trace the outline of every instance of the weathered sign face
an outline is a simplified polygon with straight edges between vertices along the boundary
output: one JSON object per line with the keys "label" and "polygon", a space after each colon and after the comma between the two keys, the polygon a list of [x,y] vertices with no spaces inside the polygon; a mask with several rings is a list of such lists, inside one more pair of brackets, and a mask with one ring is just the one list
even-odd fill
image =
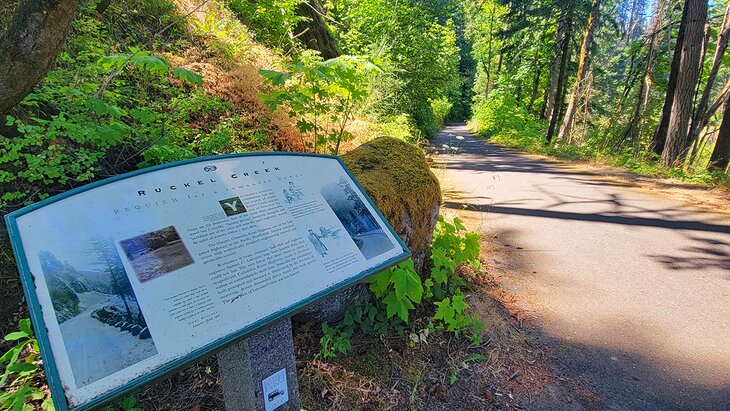
{"label": "weathered sign face", "polygon": [[7,220],[57,410],[89,408],[226,344],[343,287],[409,257],[408,251],[337,157],[300,154],[264,153],[199,159],[135,172],[78,189],[8,215]]}

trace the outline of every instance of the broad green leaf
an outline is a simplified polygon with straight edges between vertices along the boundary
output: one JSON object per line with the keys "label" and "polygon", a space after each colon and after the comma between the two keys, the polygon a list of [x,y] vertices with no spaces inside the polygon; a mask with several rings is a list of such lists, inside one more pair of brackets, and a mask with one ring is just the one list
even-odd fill
{"label": "broad green leaf", "polygon": [[107,104],[102,100],[95,97],[90,97],[87,101],[87,105],[94,113],[98,115],[102,115],[107,114],[109,110]]}
{"label": "broad green leaf", "polygon": [[434,267],[431,272],[431,277],[435,283],[442,284],[446,283],[448,279],[448,272],[442,268],[440,268]]}
{"label": "broad green leaf", "polygon": [[457,231],[462,231],[466,230],[466,228],[463,224],[462,220],[460,218],[456,217],[455,217],[453,221],[454,221],[454,225]]}
{"label": "broad green leaf", "polygon": [[9,334],[3,338],[7,341],[15,341],[24,338],[30,337],[31,336],[27,333],[23,331],[17,331]]}
{"label": "broad green leaf", "polygon": [[414,302],[419,303],[423,292],[423,287],[417,274],[413,270],[400,269],[395,271],[393,275],[395,292],[397,297],[401,299],[408,297]]}
{"label": "broad green leaf", "polygon": [[144,70],[152,74],[161,75],[167,73],[169,69],[169,63],[163,58],[158,56],[148,55],[138,55],[132,58],[132,64],[136,67]]}
{"label": "broad green leaf", "polygon": [[181,80],[181,81],[196,85],[203,85],[203,77],[198,74],[181,67],[177,67],[172,72],[173,76]]}
{"label": "broad green leaf", "polygon": [[292,78],[292,74],[288,73],[281,72],[273,70],[269,70],[261,69],[258,73],[273,85],[277,86],[284,85],[288,79]]}
{"label": "broad green leaf", "polygon": [[387,309],[386,310],[387,317],[390,318],[397,314],[404,322],[408,322],[408,311],[414,308],[413,304],[407,299],[398,299],[394,292],[391,292],[383,301],[386,305]]}
{"label": "broad green leaf", "polygon": [[435,303],[438,308],[434,316],[434,319],[443,321],[447,324],[453,322],[454,318],[454,310],[451,305],[450,299],[447,297],[440,302]]}
{"label": "broad green leaf", "polygon": [[451,304],[455,311],[460,314],[461,313],[466,309],[467,305],[464,300],[464,296],[462,295],[456,295],[452,297],[452,304]]}
{"label": "broad green leaf", "polygon": [[100,62],[102,66],[106,70],[110,70],[116,68],[121,67],[127,62],[129,58],[129,54],[119,54],[115,55],[107,56],[101,58]]}
{"label": "broad green leaf", "polygon": [[19,362],[19,363],[14,364],[7,367],[7,371],[8,371],[12,373],[19,373],[36,370],[38,367],[33,364],[23,362]]}
{"label": "broad green leaf", "polygon": [[27,335],[32,336],[33,332],[31,327],[31,323],[29,319],[25,318],[20,320],[18,324],[21,331],[26,333]]}
{"label": "broad green leaf", "polygon": [[391,279],[392,273],[389,269],[374,276],[370,281],[370,288],[373,293],[378,297],[382,297],[387,292]]}

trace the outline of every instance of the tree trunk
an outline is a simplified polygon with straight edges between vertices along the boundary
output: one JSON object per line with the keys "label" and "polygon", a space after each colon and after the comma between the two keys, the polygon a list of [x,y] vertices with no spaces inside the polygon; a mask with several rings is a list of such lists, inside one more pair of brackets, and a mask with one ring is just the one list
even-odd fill
{"label": "tree trunk", "polygon": [[554,57],[551,64],[550,77],[550,81],[548,87],[545,108],[542,114],[543,119],[551,119],[559,75],[561,60],[562,41],[566,38],[565,33],[567,29],[567,20],[565,15],[561,15],[558,21],[558,25],[555,45],[554,46]]}
{"label": "tree trunk", "polygon": [[572,28],[572,10],[569,10],[565,18],[566,22],[566,29],[561,43],[560,66],[559,64],[558,80],[556,86],[551,117],[546,137],[546,140],[549,144],[552,140],[556,126],[562,112],[563,102],[564,98],[563,85],[565,78],[565,72],[568,60],[569,44]]}
{"label": "tree trunk", "polygon": [[582,84],[588,68],[588,62],[590,54],[590,49],[597,20],[599,15],[601,0],[593,0],[591,11],[588,20],[582,45],[576,78],[564,119],[559,133],[558,138],[566,140],[569,136],[578,97],[582,88]]}
{"label": "tree trunk", "polygon": [[[686,29],[686,24],[687,4],[685,3],[683,10],[673,55],[672,61],[670,67],[670,73],[662,112],[650,145],[650,150],[659,156],[663,153],[666,141],[670,117],[672,110],[673,100],[675,91],[681,56],[681,51],[684,41],[684,33]],[[667,30],[668,36],[671,31]]]}
{"label": "tree trunk", "polygon": [[708,170],[715,171],[724,171],[727,169],[730,162],[730,94],[729,94],[724,103],[722,120],[716,143],[710,158],[708,166]]}
{"label": "tree trunk", "polygon": [[686,18],[685,37],[682,43],[677,81],[672,104],[672,108],[668,126],[667,139],[662,155],[662,164],[671,167],[677,166],[683,158],[687,142],[689,121],[691,116],[694,96],[699,73],[699,58],[702,51],[696,46],[702,42],[707,14],[707,0],[687,0],[685,4],[686,11]]}
{"label": "tree trunk", "polygon": [[296,29],[297,34],[296,36],[307,48],[319,51],[321,55],[325,60],[337,57],[341,55],[334,38],[329,30],[322,17],[324,14],[324,9],[318,0],[308,0],[299,4],[297,10],[297,15],[306,18],[297,24]]}
{"label": "tree trunk", "polygon": [[701,97],[696,107],[692,120],[685,150],[696,141],[701,131],[708,124],[702,120],[705,118],[707,106],[709,102],[711,92],[722,62],[723,57],[728,45],[728,40],[730,37],[730,3],[726,8],[723,23],[720,31],[718,35],[717,46],[715,52],[711,69],[708,75],[707,81]]}
{"label": "tree trunk", "polygon": [[63,46],[67,33],[76,11],[80,0],[25,0],[19,4],[8,27],[2,29],[0,36],[0,114],[4,114],[23,99],[43,78]]}

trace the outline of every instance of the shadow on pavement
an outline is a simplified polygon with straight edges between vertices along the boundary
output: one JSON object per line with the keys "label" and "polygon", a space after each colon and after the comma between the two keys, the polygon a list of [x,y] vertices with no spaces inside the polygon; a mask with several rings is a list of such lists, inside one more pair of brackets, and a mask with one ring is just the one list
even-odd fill
{"label": "shadow on pavement", "polygon": [[538,217],[597,222],[663,228],[672,229],[726,233],[730,234],[730,226],[720,225],[687,220],[668,220],[656,218],[632,217],[591,213],[581,213],[538,209],[534,209],[511,207],[507,207],[496,205],[476,205],[460,202],[445,202],[442,207],[457,209],[467,209],[475,211],[502,214],[507,214]]}

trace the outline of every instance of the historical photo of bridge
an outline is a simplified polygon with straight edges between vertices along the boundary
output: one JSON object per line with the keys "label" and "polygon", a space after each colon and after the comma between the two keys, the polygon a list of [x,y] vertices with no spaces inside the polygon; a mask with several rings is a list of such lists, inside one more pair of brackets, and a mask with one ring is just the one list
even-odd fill
{"label": "historical photo of bridge", "polygon": [[114,242],[110,239],[97,238],[70,245],[64,244],[65,250],[41,251],[38,256],[40,264],[47,287],[76,385],[82,387],[106,377],[157,354],[157,350]]}
{"label": "historical photo of bridge", "polygon": [[369,259],[379,255],[393,248],[393,244],[377,221],[362,201],[356,192],[345,178],[341,178],[338,182],[322,187],[321,193],[365,258]]}
{"label": "historical photo of bridge", "polygon": [[194,263],[193,259],[174,226],[169,226],[164,228],[128,239],[120,241],[121,246],[130,262],[140,282],[145,282],[157,278]]}

